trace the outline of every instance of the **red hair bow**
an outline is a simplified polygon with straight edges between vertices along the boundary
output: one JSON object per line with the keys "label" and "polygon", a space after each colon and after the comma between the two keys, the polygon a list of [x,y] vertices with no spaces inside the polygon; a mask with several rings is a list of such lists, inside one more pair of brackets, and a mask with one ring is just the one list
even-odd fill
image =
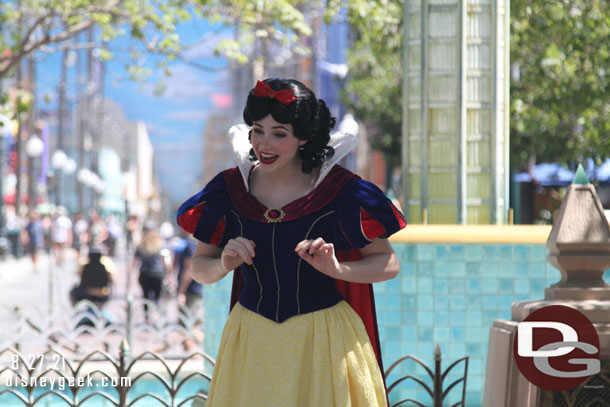
{"label": "red hair bow", "polygon": [[282,104],[287,105],[296,100],[291,89],[286,89],[275,91],[266,83],[259,80],[256,85],[254,89],[254,96],[259,97],[267,97],[271,99],[275,99]]}

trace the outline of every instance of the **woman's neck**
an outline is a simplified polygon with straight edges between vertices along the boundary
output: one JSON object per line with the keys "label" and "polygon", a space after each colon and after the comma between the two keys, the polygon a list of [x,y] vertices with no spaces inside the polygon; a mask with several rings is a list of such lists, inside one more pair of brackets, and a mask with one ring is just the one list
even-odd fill
{"label": "woman's neck", "polygon": [[304,180],[305,184],[312,174],[307,174],[303,173],[300,162],[293,165],[284,167],[280,170],[282,171],[266,172],[260,171],[260,163],[255,167],[254,171],[257,172],[259,177],[264,178],[265,182],[275,185],[294,185],[295,183],[300,185]]}
{"label": "woman's neck", "polygon": [[297,199],[306,195],[313,190],[319,173],[319,168],[314,168],[312,173],[307,174],[302,172],[301,167],[290,169],[286,169],[277,173],[265,173],[258,171],[256,166],[253,170],[250,185],[250,192],[262,203],[269,207],[281,207]]}

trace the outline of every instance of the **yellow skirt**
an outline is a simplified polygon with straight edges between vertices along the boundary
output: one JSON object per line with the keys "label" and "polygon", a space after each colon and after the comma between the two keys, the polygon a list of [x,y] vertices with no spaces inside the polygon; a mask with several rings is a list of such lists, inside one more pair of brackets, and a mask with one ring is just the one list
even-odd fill
{"label": "yellow skirt", "polygon": [[346,302],[343,301],[330,308],[293,317],[279,324],[246,309],[238,303],[232,311],[223,332],[206,407],[293,407],[297,406],[322,407],[361,407],[387,406],[384,385],[377,361],[362,320]]}

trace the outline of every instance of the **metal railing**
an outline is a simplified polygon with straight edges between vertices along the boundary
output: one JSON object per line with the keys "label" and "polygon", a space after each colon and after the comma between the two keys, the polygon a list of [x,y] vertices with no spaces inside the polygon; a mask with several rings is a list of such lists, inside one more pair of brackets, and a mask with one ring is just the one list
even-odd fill
{"label": "metal railing", "polygon": [[78,358],[89,351],[99,349],[116,354],[124,337],[135,354],[151,350],[170,358],[178,358],[188,353],[191,348],[202,349],[203,343],[203,308],[191,309],[174,301],[168,301],[157,304],[145,299],[129,300],[119,299],[112,299],[102,307],[86,300],[81,301],[74,306],[55,307],[51,313],[36,307],[0,307],[0,349],[11,347],[30,353],[37,353],[53,346],[74,357]]}
{"label": "metal railing", "polygon": [[[155,399],[159,406],[172,407],[192,406],[204,406],[206,401],[211,375],[205,372],[213,370],[214,359],[202,352],[195,352],[173,363],[153,352],[144,352],[131,360],[128,342],[124,339],[120,346],[118,359],[108,353],[100,350],[91,352],[78,361],[72,361],[61,351],[51,348],[43,353],[35,355],[26,355],[11,347],[0,351],[0,366],[6,366],[0,370],[0,400],[19,402],[25,407],[42,407],[54,399],[61,405],[72,407],[80,407],[94,397],[102,398],[115,407],[130,407],[144,399]],[[159,390],[153,393],[136,391],[136,383],[147,380],[154,382]],[[199,390],[184,394],[184,386],[193,379],[198,380]],[[167,397],[160,397],[163,392],[167,393]],[[150,370],[152,360],[155,370]]]}
{"label": "metal railing", "polygon": [[[457,385],[462,384],[461,399],[450,406],[453,407],[465,407],[467,376],[469,357],[464,357],[452,363],[448,368],[443,371],[441,366],[442,356],[440,347],[437,343],[434,353],[435,366],[433,372],[422,360],[415,356],[409,355],[401,358],[395,362],[386,370],[384,374],[386,378],[388,396],[399,390],[399,385],[409,380],[414,381],[429,394],[433,402],[432,407],[442,407],[445,400],[449,394]],[[389,383],[388,378],[393,370],[406,362],[411,359],[417,364],[425,369],[426,372],[432,380],[432,387],[423,380],[410,374],[404,375]],[[463,375],[444,388],[444,382],[453,369],[461,362],[464,362],[464,368]],[[390,407],[395,407],[411,405],[422,407],[429,406],[420,401],[412,398],[407,398],[391,403]]]}

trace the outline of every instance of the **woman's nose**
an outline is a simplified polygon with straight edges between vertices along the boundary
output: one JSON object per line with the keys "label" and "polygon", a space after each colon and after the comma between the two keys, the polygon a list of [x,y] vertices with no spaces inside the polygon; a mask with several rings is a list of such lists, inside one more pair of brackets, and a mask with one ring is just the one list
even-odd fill
{"label": "woman's nose", "polygon": [[270,144],[271,140],[271,139],[270,135],[266,134],[267,133],[260,135],[259,140],[259,145],[262,146],[267,146]]}

